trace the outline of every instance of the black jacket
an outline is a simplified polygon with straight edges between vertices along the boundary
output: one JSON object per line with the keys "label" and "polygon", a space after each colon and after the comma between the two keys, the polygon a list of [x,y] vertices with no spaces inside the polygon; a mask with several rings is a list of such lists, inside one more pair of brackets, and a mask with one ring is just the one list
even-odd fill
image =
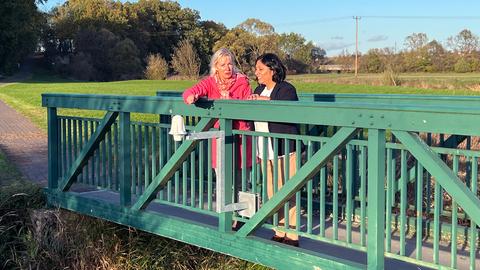
{"label": "black jacket", "polygon": [[[283,81],[284,82],[277,83],[271,93],[270,98],[272,100],[298,101],[298,97],[294,86],[287,82]],[[298,124],[272,122],[268,122],[268,126],[270,133],[299,134],[299,129]],[[280,156],[285,154],[285,146],[284,148],[285,143],[283,139],[278,139],[278,155]],[[289,140],[289,148],[290,152],[294,152],[296,149],[296,145],[295,140]],[[266,85],[260,85],[254,90],[254,94],[260,95],[264,89]],[[273,144],[271,148],[274,148]]]}

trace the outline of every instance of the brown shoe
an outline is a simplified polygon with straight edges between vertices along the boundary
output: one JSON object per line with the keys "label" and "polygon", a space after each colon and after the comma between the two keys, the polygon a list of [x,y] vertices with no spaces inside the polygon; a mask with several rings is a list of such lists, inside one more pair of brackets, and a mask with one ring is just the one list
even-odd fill
{"label": "brown shoe", "polygon": [[297,247],[299,247],[299,240],[296,240],[285,237],[283,241],[283,243],[289,245]]}
{"label": "brown shoe", "polygon": [[284,237],[276,235],[275,235],[270,239],[276,242],[283,243],[284,239]]}

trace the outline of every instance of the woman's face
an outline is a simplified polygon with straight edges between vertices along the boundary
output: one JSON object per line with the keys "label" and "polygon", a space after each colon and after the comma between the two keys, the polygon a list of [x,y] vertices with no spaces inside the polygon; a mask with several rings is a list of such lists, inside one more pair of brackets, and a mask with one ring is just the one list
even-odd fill
{"label": "woman's face", "polygon": [[218,75],[220,78],[221,79],[228,79],[232,77],[233,71],[233,64],[229,56],[223,56],[219,58],[215,65],[216,70]]}
{"label": "woman's face", "polygon": [[273,79],[274,71],[260,61],[257,61],[256,63],[255,70],[255,74],[259,83],[262,84],[267,85],[273,82]]}

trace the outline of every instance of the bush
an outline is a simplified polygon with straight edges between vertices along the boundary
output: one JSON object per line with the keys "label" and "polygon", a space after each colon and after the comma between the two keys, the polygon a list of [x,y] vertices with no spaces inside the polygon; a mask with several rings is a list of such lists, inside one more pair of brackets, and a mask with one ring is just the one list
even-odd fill
{"label": "bush", "polygon": [[125,80],[136,79],[141,77],[142,66],[141,65],[141,61],[138,57],[138,50],[133,41],[127,38],[119,42],[110,50],[108,58],[112,73],[112,79],[117,80]]}
{"label": "bush", "polygon": [[95,80],[95,74],[97,74],[96,70],[93,65],[91,59],[90,55],[82,52],[79,53],[72,57],[72,62],[70,66],[70,71],[72,76],[77,79],[86,81]]}
{"label": "bush", "polygon": [[398,73],[396,72],[391,68],[386,68],[384,72],[383,73],[383,84],[386,85],[394,86],[398,86],[400,85],[400,81]]}
{"label": "bush", "polygon": [[147,59],[147,66],[144,73],[145,74],[145,78],[149,80],[165,80],[167,76],[168,72],[168,65],[166,61],[161,55],[157,54],[153,55],[154,54],[150,54]]}
{"label": "bush", "polygon": [[198,56],[191,43],[187,40],[184,40],[179,43],[178,47],[176,47],[172,56],[172,62],[171,62],[173,69],[179,74],[177,75],[183,76],[189,79],[195,79],[198,77],[200,68],[200,60]]}
{"label": "bush", "polygon": [[456,63],[454,66],[454,68],[455,72],[462,73],[470,72],[471,70],[471,68],[469,64],[466,59],[462,58],[460,58]]}

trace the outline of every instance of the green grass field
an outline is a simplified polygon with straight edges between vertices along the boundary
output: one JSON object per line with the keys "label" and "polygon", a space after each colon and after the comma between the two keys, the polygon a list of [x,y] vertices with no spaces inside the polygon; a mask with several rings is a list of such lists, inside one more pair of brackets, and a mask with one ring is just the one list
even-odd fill
{"label": "green grass field", "polygon": [[[153,96],[159,90],[176,90],[181,91],[193,85],[196,81],[183,81],[175,80],[155,81],[141,80],[110,82],[76,82],[54,77],[44,73],[36,74],[30,79],[22,83],[13,84],[0,88],[0,99],[29,118],[42,129],[46,131],[46,109],[41,107],[41,93],[73,93],[96,94],[132,95],[142,95]],[[428,89],[417,87],[368,85],[368,80],[377,80],[381,74],[361,74],[357,82],[362,84],[351,84],[353,76],[352,74],[311,74],[307,75],[292,75],[287,78],[294,84],[299,92],[320,93],[355,93],[378,94],[421,94],[444,95],[478,95],[479,92],[460,87],[456,88],[452,87],[440,89]],[[480,74],[402,74],[403,77],[422,81],[424,85],[428,85],[429,81],[439,78],[453,85],[457,81],[464,83],[480,83]],[[100,117],[103,112],[80,112],[76,110],[70,110],[66,112],[60,110],[59,114],[78,115],[93,117]],[[133,120],[146,120],[145,116],[136,116]],[[256,87],[256,82],[252,81],[252,88]],[[344,82],[346,84],[338,84]]]}
{"label": "green grass field", "polygon": [[[448,89],[445,94],[453,94],[468,95],[475,94],[476,91],[480,91],[480,73],[398,73],[396,76],[402,88],[413,88],[409,90],[403,89],[409,92],[419,88],[429,92],[433,89],[443,92]],[[364,74],[360,73],[356,79],[353,73],[343,73],[341,74],[331,73],[329,74],[309,74],[293,75],[289,76],[290,80],[297,82],[330,83],[349,85],[372,85],[370,86],[388,85],[389,83],[385,82],[385,75],[381,73]],[[466,90],[468,93],[463,92]],[[401,88],[399,91],[403,91]]]}

